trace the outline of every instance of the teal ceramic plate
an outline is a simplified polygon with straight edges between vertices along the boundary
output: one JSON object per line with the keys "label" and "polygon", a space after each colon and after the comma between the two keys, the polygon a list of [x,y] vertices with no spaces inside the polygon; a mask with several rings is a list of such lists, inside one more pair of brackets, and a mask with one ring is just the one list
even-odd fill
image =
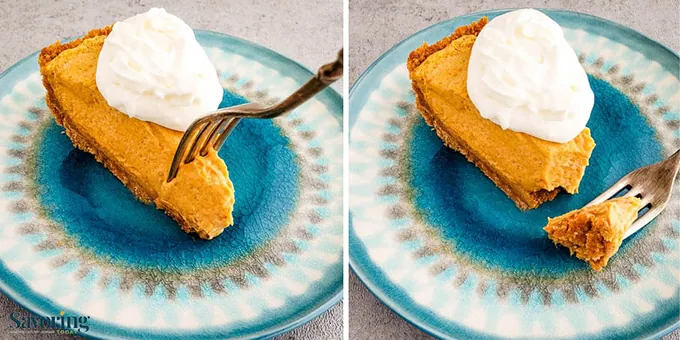
{"label": "teal ceramic plate", "polygon": [[634,31],[600,18],[568,11],[543,10],[560,24],[589,76],[596,103],[588,125],[597,144],[577,195],[560,194],[555,200],[530,211],[520,212],[509,198],[462,156],[446,147],[416,111],[405,62],[409,53],[424,42],[433,43],[483,16],[495,17],[506,10],[471,14],[443,22],[416,33],[389,50],[365,72],[350,91],[350,214],[350,264],[369,289],[395,312],[425,331],[441,338],[487,339],[496,338],[528,339],[549,338],[627,339],[657,337],[677,327],[680,317],[680,200],[679,185],[666,212],[625,243],[603,272],[595,272],[564,249],[555,247],[542,230],[549,216],[556,216],[584,205],[631,170],[660,160],[680,147],[680,112],[679,55]]}
{"label": "teal ceramic plate", "polygon": [[[277,334],[302,324],[332,306],[342,295],[342,98],[330,88],[285,117],[272,121],[242,120],[220,152],[227,165],[236,191],[235,224],[211,242],[183,233],[175,222],[154,207],[138,202],[128,190],[90,155],[74,149],[47,109],[35,53],[0,75],[0,280],[0,290],[44,320],[56,320],[59,326],[82,335],[106,338],[168,338],[217,337],[258,338]],[[225,91],[222,107],[251,101],[272,102],[289,94],[313,76],[309,70],[265,48],[229,36],[198,30],[196,35],[217,68]],[[22,324],[23,315],[14,315]],[[39,330],[50,327],[46,322]]]}

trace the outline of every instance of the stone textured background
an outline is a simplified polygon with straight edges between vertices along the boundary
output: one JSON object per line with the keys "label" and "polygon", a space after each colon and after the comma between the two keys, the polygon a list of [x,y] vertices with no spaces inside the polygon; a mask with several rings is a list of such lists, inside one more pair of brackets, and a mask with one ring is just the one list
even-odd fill
{"label": "stone textured background", "polygon": [[[167,11],[180,17],[192,28],[217,31],[240,37],[272,49],[314,70],[323,64],[333,60],[343,41],[343,9],[342,0],[302,0],[274,1],[258,0],[228,1],[213,0],[175,1],[108,1],[74,0],[54,2],[50,0],[38,1],[12,1],[0,0],[0,68],[1,72],[24,57],[59,39],[72,36],[81,35],[91,29],[101,27],[146,11],[152,7],[164,7]],[[281,336],[277,339],[342,339],[342,302],[307,324]],[[28,337],[8,333],[10,324],[9,313],[24,310],[0,293],[0,339],[23,339]],[[65,336],[44,335],[38,339],[65,339]],[[334,89],[341,91],[341,84],[335,84]]]}
{"label": "stone textured background", "polygon": [[[443,0],[402,1],[398,0],[349,0],[349,58],[349,80],[351,86],[364,70],[391,47],[416,32],[441,21],[472,12],[494,9],[529,7],[542,8],[560,8],[593,14],[629,26],[676,51],[680,51],[680,0],[674,0],[526,0],[477,0],[473,1]],[[350,339],[430,339],[430,337],[397,316],[373,296],[352,272],[349,283],[349,329]],[[680,340],[680,329],[663,340]]]}

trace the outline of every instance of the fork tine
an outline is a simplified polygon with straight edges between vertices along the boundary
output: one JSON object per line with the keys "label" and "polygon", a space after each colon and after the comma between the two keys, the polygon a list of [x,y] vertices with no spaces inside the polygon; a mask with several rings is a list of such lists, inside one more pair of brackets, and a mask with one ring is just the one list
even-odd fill
{"label": "fork tine", "polygon": [[639,198],[643,199],[645,195],[643,193],[643,188],[640,188],[642,187],[635,185],[637,186],[631,186],[627,192],[622,196],[627,197],[639,196]]}
{"label": "fork tine", "polygon": [[643,215],[637,218],[637,220],[629,227],[624,235],[624,239],[629,237],[638,231],[650,222],[662,212],[664,207],[656,205],[658,206],[653,206]]}
{"label": "fork tine", "polygon": [[205,136],[207,131],[213,130],[216,125],[214,120],[208,120],[201,128],[194,139],[190,149],[189,150],[184,161],[185,164],[189,163],[194,160],[197,152],[202,141],[204,136]]}
{"label": "fork tine", "polygon": [[213,146],[215,150],[219,150],[223,145],[229,135],[240,121],[242,119],[240,118],[234,118],[229,121],[229,122],[223,131],[216,139]]}
{"label": "fork tine", "polygon": [[173,160],[168,175],[167,182],[171,181],[176,177],[178,170],[180,166],[183,162],[184,155],[188,146],[194,144],[193,138],[196,134],[198,127],[201,126],[207,125],[208,121],[200,120],[200,119],[193,122],[183,135],[173,157]]}
{"label": "fork tine", "polygon": [[628,187],[628,176],[625,176],[622,178],[608,189],[591,201],[585,206],[589,206],[601,203],[611,198],[622,190]]}
{"label": "fork tine", "polygon": [[642,206],[645,207],[651,204],[657,204],[659,203],[655,196],[655,192],[644,191],[643,193],[643,188],[637,185],[631,187],[629,191],[628,191],[622,196],[627,197],[632,197],[637,196],[640,198]]}
{"label": "fork tine", "polygon": [[230,119],[224,118],[218,121],[218,122],[208,135],[198,155],[205,156],[208,152],[209,148],[213,146],[216,138],[220,135],[219,131],[225,126]]}
{"label": "fork tine", "polygon": [[646,195],[645,193],[640,199],[643,207],[653,204],[657,204],[656,199],[652,194]]}

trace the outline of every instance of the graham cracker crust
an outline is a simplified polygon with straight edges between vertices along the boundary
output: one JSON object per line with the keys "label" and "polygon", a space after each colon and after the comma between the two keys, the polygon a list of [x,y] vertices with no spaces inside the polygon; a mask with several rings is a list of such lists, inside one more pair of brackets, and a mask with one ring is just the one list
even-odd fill
{"label": "graham cracker crust", "polygon": [[[84,36],[67,43],[62,44],[60,41],[56,41],[56,42],[42,49],[40,54],[38,58],[39,65],[41,69],[48,63],[55,58],[61,53],[66,50],[74,48],[81,44],[84,41],[91,38],[99,36],[108,36],[114,26],[112,25],[99,29],[94,29],[90,31]],[[45,82],[44,77],[43,79],[43,85]]]}
{"label": "graham cracker crust", "polygon": [[[509,197],[514,201],[518,208],[524,210],[536,208],[543,203],[554,199],[562,188],[557,188],[550,191],[544,189],[531,192],[523,190],[509,181],[494,170],[492,166],[478,157],[464,141],[456,136],[447,132],[442,123],[432,112],[426,101],[422,92],[413,80],[412,87],[416,95],[416,105],[427,124],[433,127],[446,146],[459,152],[484,173],[498,187]],[[425,43],[410,53],[407,62],[407,67],[410,74],[431,55],[445,48],[453,41],[465,35],[472,35],[477,36],[488,22],[488,17],[482,17],[480,20],[469,25],[458,27],[451,36],[446,37],[432,45]]]}
{"label": "graham cracker crust", "polygon": [[[116,161],[99,150],[103,149],[98,145],[96,141],[89,137],[77,128],[63,112],[46,77],[43,76],[42,83],[46,90],[46,104],[51,111],[58,125],[64,127],[66,133],[75,148],[92,154],[97,161],[101,163],[131,191],[137,199],[147,204],[156,203],[158,209],[162,209],[165,213],[176,221],[185,232],[190,233],[197,232],[179,213],[168,206],[160,204],[151,193],[147,192],[139,183],[139,179],[131,173],[127,171]],[[52,60],[58,56],[62,52],[76,47],[87,39],[99,36],[106,36],[111,32],[112,26],[108,26],[104,28],[92,30],[84,36],[68,43],[62,44],[58,41],[42,49],[38,59],[41,70]],[[203,232],[198,232],[199,236],[204,239],[211,239],[209,235]]]}

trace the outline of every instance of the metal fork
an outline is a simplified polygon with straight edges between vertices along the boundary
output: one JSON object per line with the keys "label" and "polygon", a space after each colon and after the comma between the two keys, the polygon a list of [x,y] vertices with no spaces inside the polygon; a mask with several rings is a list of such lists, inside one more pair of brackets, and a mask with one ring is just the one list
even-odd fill
{"label": "metal fork", "polygon": [[628,189],[623,196],[636,196],[642,200],[642,209],[649,208],[644,214],[640,215],[626,232],[623,239],[627,238],[635,233],[660,214],[666,207],[670,200],[674,182],[680,168],[680,150],[677,150],[674,154],[662,161],[633,171],[626,175],[611,187],[585,206],[588,206],[600,203],[614,197],[623,190]]}
{"label": "metal fork", "polygon": [[343,48],[338,52],[336,61],[321,66],[315,76],[290,96],[277,104],[267,107],[257,103],[250,103],[231,107],[218,110],[214,113],[195,120],[185,132],[176,150],[167,179],[168,183],[175,178],[181,165],[189,163],[195,159],[197,152],[204,157],[208,152],[209,148],[220,149],[230,134],[242,118],[269,119],[283,115],[291,111],[342,77],[343,71]]}

